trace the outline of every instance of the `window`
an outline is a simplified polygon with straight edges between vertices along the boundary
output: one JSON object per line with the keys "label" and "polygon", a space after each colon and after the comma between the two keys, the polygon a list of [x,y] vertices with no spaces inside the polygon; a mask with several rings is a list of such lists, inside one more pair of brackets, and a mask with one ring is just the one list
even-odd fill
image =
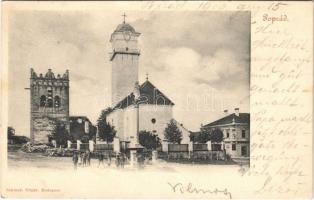
{"label": "window", "polygon": [[57,108],[61,106],[60,96],[59,98],[59,96],[55,96],[54,101],[54,106]]}
{"label": "window", "polygon": [[156,119],[154,118],[152,118],[151,121],[154,125],[156,123]]}
{"label": "window", "polygon": [[236,149],[236,144],[234,142],[232,145],[232,150],[235,151]]}
{"label": "window", "polygon": [[247,156],[247,146],[241,146],[241,155],[243,156]]}
{"label": "window", "polygon": [[53,102],[52,97],[48,97],[47,106],[48,107],[53,107]]}
{"label": "window", "polygon": [[158,96],[156,99],[156,104],[159,105],[166,105],[166,99],[162,96]]}
{"label": "window", "polygon": [[48,95],[47,106],[49,107],[53,107],[53,104],[52,91],[51,87],[48,87],[47,89]]}
{"label": "window", "polygon": [[40,98],[40,107],[45,107],[46,103],[46,96],[44,95],[43,94]]}
{"label": "window", "polygon": [[242,130],[242,138],[245,138],[245,130]]}
{"label": "window", "polygon": [[229,138],[229,132],[227,132],[226,135],[227,138]]}

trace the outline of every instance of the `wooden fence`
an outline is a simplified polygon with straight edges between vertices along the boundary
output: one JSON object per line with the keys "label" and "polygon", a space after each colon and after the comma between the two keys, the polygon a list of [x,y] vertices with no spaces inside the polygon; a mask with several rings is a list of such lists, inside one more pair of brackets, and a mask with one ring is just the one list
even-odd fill
{"label": "wooden fence", "polygon": [[80,146],[80,150],[82,151],[89,150],[89,143],[81,143]]}
{"label": "wooden fence", "polygon": [[94,151],[113,151],[113,144],[95,144],[94,147]]}
{"label": "wooden fence", "polygon": [[168,144],[168,152],[187,152],[189,151],[188,144]]}
{"label": "wooden fence", "polygon": [[208,151],[208,145],[206,144],[193,144],[193,151]]}

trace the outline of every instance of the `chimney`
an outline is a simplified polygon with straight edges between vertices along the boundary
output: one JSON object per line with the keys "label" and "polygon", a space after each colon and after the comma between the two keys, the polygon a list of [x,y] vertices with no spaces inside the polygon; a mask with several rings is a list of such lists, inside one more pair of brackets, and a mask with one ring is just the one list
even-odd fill
{"label": "chimney", "polygon": [[224,115],[227,116],[228,114],[228,110],[226,110],[228,109],[224,110]]}
{"label": "chimney", "polygon": [[238,116],[239,116],[239,108],[235,108],[235,115]]}

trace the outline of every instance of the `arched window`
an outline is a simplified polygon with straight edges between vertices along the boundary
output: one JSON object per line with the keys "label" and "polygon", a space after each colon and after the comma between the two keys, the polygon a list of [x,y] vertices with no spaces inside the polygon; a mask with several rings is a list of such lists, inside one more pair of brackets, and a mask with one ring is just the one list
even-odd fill
{"label": "arched window", "polygon": [[164,97],[162,96],[158,96],[156,99],[156,104],[159,105],[166,105],[166,101]]}
{"label": "arched window", "polygon": [[47,105],[47,107],[53,107],[53,101],[52,97],[48,96]]}
{"label": "arched window", "polygon": [[54,106],[57,108],[59,108],[61,105],[60,97],[59,96],[55,96],[54,99]]}
{"label": "arched window", "polygon": [[47,88],[48,96],[47,103],[47,107],[53,107],[53,103],[52,92],[52,88],[50,87]]}
{"label": "arched window", "polygon": [[46,96],[44,95],[43,94],[40,98],[40,107],[45,107],[46,103]]}

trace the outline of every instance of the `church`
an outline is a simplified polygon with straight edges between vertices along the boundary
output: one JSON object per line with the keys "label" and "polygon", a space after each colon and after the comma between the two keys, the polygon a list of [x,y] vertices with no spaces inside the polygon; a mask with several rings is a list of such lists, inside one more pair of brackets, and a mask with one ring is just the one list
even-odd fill
{"label": "church", "polygon": [[[110,55],[110,60],[112,63],[112,95],[112,112],[107,115],[107,122],[114,126],[121,143],[131,148],[138,146],[138,133],[141,131],[149,131],[157,135],[162,141],[164,138],[164,131],[167,125],[173,117],[173,112],[174,102],[160,91],[154,84],[150,82],[147,75],[145,83],[139,84],[138,80],[140,51],[138,45],[138,39],[140,35],[133,27],[125,21],[117,27],[111,35],[110,41],[112,45],[112,51]],[[184,128],[181,124],[177,123],[178,127],[182,132],[183,138],[183,142],[188,142],[189,131]]]}

